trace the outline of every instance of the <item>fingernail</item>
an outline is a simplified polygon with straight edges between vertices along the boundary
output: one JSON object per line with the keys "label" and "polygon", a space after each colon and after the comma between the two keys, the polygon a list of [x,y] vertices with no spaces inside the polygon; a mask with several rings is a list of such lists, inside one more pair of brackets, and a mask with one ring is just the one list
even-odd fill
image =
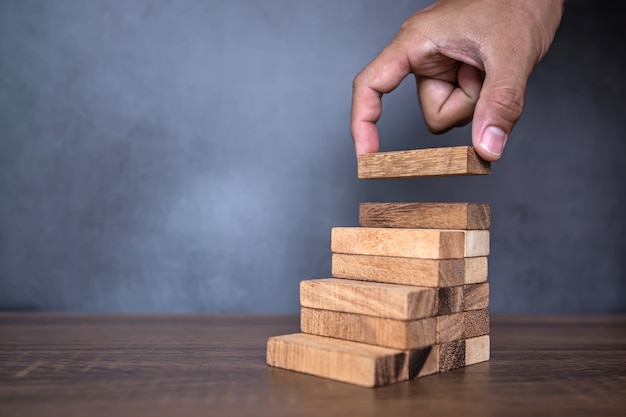
{"label": "fingernail", "polygon": [[501,129],[494,126],[490,126],[485,129],[483,133],[479,144],[485,151],[499,158],[502,154],[507,140],[507,136],[505,132]]}

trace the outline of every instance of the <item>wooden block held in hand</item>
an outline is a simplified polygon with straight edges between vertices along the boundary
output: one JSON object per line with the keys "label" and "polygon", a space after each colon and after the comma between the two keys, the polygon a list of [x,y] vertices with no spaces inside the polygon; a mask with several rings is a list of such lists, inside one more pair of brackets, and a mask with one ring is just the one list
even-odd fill
{"label": "wooden block held in hand", "polygon": [[436,318],[436,331],[437,335],[436,340],[436,344],[443,344],[459,340],[463,338],[464,328],[464,318],[463,313],[456,313],[437,317]]}
{"label": "wooden block held in hand", "polygon": [[488,275],[488,259],[485,255],[484,257],[480,257],[464,258],[464,283],[466,284],[479,283],[487,281]]}
{"label": "wooden block held in hand", "polygon": [[485,230],[490,228],[490,208],[489,204],[471,203],[361,203],[359,207],[359,223],[360,227],[387,228],[435,229],[470,230]]}
{"label": "wooden block held in hand", "polygon": [[408,353],[398,350],[306,334],[291,334],[269,338],[267,346],[267,361],[268,365],[368,387],[381,386],[409,379]]}
{"label": "wooden block held in hand", "polygon": [[431,259],[443,259],[486,256],[489,254],[489,231],[483,230],[476,230],[468,231],[458,230],[454,231],[433,229],[402,229],[349,227],[347,228],[333,228],[331,235],[331,249],[333,253],[355,254],[366,255]]}
{"label": "wooden block held in hand", "polygon": [[410,350],[435,345],[437,332],[435,317],[409,321],[388,319],[358,314],[324,310],[320,310],[302,307],[301,312],[301,329],[303,333],[312,334],[346,340],[404,350]]}
{"label": "wooden block held in hand", "polygon": [[489,307],[489,284],[485,282],[486,283],[464,285],[463,288],[464,310],[468,311],[473,310],[477,310],[484,309]]}
{"label": "wooden block held in hand", "polygon": [[[428,259],[380,256],[345,254],[334,253],[332,257],[332,277],[408,285],[432,287],[445,287],[463,285],[466,271],[464,259]],[[477,275],[483,272],[475,268],[469,272]]]}
{"label": "wooden block held in hand", "polygon": [[482,362],[488,361],[490,358],[490,335],[486,335],[482,336],[468,339],[465,340],[466,347],[465,358],[465,366],[471,365]]}
{"label": "wooden block held in hand", "polygon": [[490,324],[490,319],[489,308],[479,310],[467,311],[463,313],[464,317],[464,331],[463,338],[468,339],[489,334]]}
{"label": "wooden block held in hand", "polygon": [[390,179],[466,175],[483,175],[490,174],[491,166],[489,162],[482,160],[471,146],[458,146],[454,147],[447,147],[363,154],[358,156],[358,179]]}
{"label": "wooden block held in hand", "polygon": [[441,316],[464,311],[464,286],[457,286],[455,287],[446,287],[438,289],[437,308],[437,315]]}
{"label": "wooden block held in hand", "polygon": [[439,350],[439,372],[445,372],[465,366],[465,352],[466,348],[465,344],[465,340],[459,340],[437,346]]}
{"label": "wooden block held in hand", "polygon": [[435,316],[436,310],[436,288],[419,287],[331,278],[332,279],[305,280],[300,282],[300,298],[301,306],[323,310],[328,310],[367,315],[400,320],[413,320]]}

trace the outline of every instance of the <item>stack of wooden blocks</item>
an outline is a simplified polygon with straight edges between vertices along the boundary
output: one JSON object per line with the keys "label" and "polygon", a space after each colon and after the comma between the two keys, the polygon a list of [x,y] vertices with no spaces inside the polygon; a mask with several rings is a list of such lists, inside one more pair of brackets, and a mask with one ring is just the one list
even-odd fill
{"label": "stack of wooden blocks", "polygon": [[[380,386],[446,371],[489,360],[490,350],[489,327],[489,286],[487,279],[489,244],[490,209],[487,204],[467,203],[362,203],[359,212],[359,228],[333,228],[331,240],[333,278],[301,281],[300,290],[301,312],[301,333],[272,337],[267,342],[267,361],[269,365],[368,387]],[[490,165],[479,158],[471,147],[450,147],[363,155],[359,157],[359,178],[399,178],[490,174]]]}

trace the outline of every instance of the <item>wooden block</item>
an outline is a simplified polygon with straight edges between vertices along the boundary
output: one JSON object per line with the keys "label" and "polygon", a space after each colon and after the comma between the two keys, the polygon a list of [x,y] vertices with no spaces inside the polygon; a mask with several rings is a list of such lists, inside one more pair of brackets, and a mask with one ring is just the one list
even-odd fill
{"label": "wooden block", "polygon": [[439,372],[445,372],[465,366],[465,340],[459,340],[437,346],[439,350]]}
{"label": "wooden block", "polygon": [[[428,259],[396,257],[343,254],[334,253],[332,257],[332,277],[399,284],[432,287],[445,287],[462,285],[466,281],[465,274],[467,270],[464,259]],[[470,273],[478,274],[479,268],[475,268],[476,271],[470,269]]]}
{"label": "wooden block", "polygon": [[268,365],[368,387],[380,386],[409,379],[409,362],[407,352],[381,347],[312,335],[304,334],[291,334],[269,338],[267,346],[267,361]]}
{"label": "wooden block", "polygon": [[416,349],[409,352],[409,379],[411,379],[434,374],[439,372],[439,349],[437,345],[421,349]]}
{"label": "wooden block", "polygon": [[467,311],[463,313],[464,317],[464,329],[463,338],[468,339],[489,334],[490,321],[489,308],[479,310]]}
{"label": "wooden block", "polygon": [[301,311],[301,329],[303,333],[313,334],[392,348],[403,350],[409,350],[431,346],[436,343],[436,317],[408,321],[388,319],[358,314],[324,310],[320,310],[303,307]]}
{"label": "wooden block", "polygon": [[441,316],[464,311],[464,286],[457,286],[455,287],[446,287],[438,289],[437,306],[437,315]]}
{"label": "wooden block", "polygon": [[359,223],[361,227],[386,228],[447,229],[460,230],[485,230],[490,228],[490,208],[489,204],[471,203],[361,203],[359,207]]}
{"label": "wooden block", "polygon": [[463,290],[464,310],[468,311],[473,310],[477,310],[484,309],[489,307],[489,284],[485,282],[486,283],[464,285]]}
{"label": "wooden block", "polygon": [[456,313],[443,316],[436,316],[436,344],[443,344],[459,340],[463,338],[464,328],[464,318],[463,313]]}
{"label": "wooden block", "polygon": [[481,159],[476,153],[472,146],[458,146],[454,147],[448,147],[363,154],[358,156],[358,179],[391,179],[446,176],[463,175],[483,175],[490,174],[491,164]]}
{"label": "wooden block", "polygon": [[409,286],[330,278],[332,279],[305,280],[300,283],[300,301],[302,307],[351,313],[401,320],[413,320],[435,316],[436,310],[436,289],[432,288]]}
{"label": "wooden block", "polygon": [[465,231],[466,239],[466,243],[464,256],[465,258],[480,257],[485,257],[489,255],[490,249],[490,236],[489,231]]}
{"label": "wooden block", "polygon": [[465,353],[465,366],[471,365],[482,362],[488,361],[490,358],[490,335],[485,335],[483,336],[467,339],[465,341],[466,348]]}
{"label": "wooden block", "polygon": [[479,283],[487,281],[488,275],[488,259],[485,255],[485,257],[480,257],[464,258],[464,283],[466,284]]}
{"label": "wooden block", "polygon": [[464,231],[460,230],[455,231],[432,229],[399,229],[354,227],[356,228],[332,228],[331,251],[336,253],[432,259],[442,259],[487,256],[489,252],[489,231],[483,230]]}

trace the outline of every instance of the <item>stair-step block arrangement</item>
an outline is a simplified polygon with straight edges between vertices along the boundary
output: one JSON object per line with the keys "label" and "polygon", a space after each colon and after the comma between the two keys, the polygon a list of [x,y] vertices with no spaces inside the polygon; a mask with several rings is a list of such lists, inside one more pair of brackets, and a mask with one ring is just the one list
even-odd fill
{"label": "stair-step block arrangement", "polygon": [[[376,387],[448,371],[490,360],[488,259],[489,249],[490,208],[487,204],[467,203],[361,203],[359,211],[359,227],[333,229],[331,234],[332,278],[301,281],[300,287],[301,333],[271,337],[267,345],[267,363],[272,366],[368,387]],[[362,159],[359,157],[359,172],[369,178],[385,178],[385,168],[374,164],[419,163],[419,154],[428,156],[432,172],[423,166],[408,176],[426,176],[488,174],[489,166],[477,161],[473,149],[458,148],[412,151],[367,157],[361,170]],[[397,168],[387,178],[405,177]],[[436,157],[449,158],[437,165]],[[466,165],[453,168],[459,160]]]}

